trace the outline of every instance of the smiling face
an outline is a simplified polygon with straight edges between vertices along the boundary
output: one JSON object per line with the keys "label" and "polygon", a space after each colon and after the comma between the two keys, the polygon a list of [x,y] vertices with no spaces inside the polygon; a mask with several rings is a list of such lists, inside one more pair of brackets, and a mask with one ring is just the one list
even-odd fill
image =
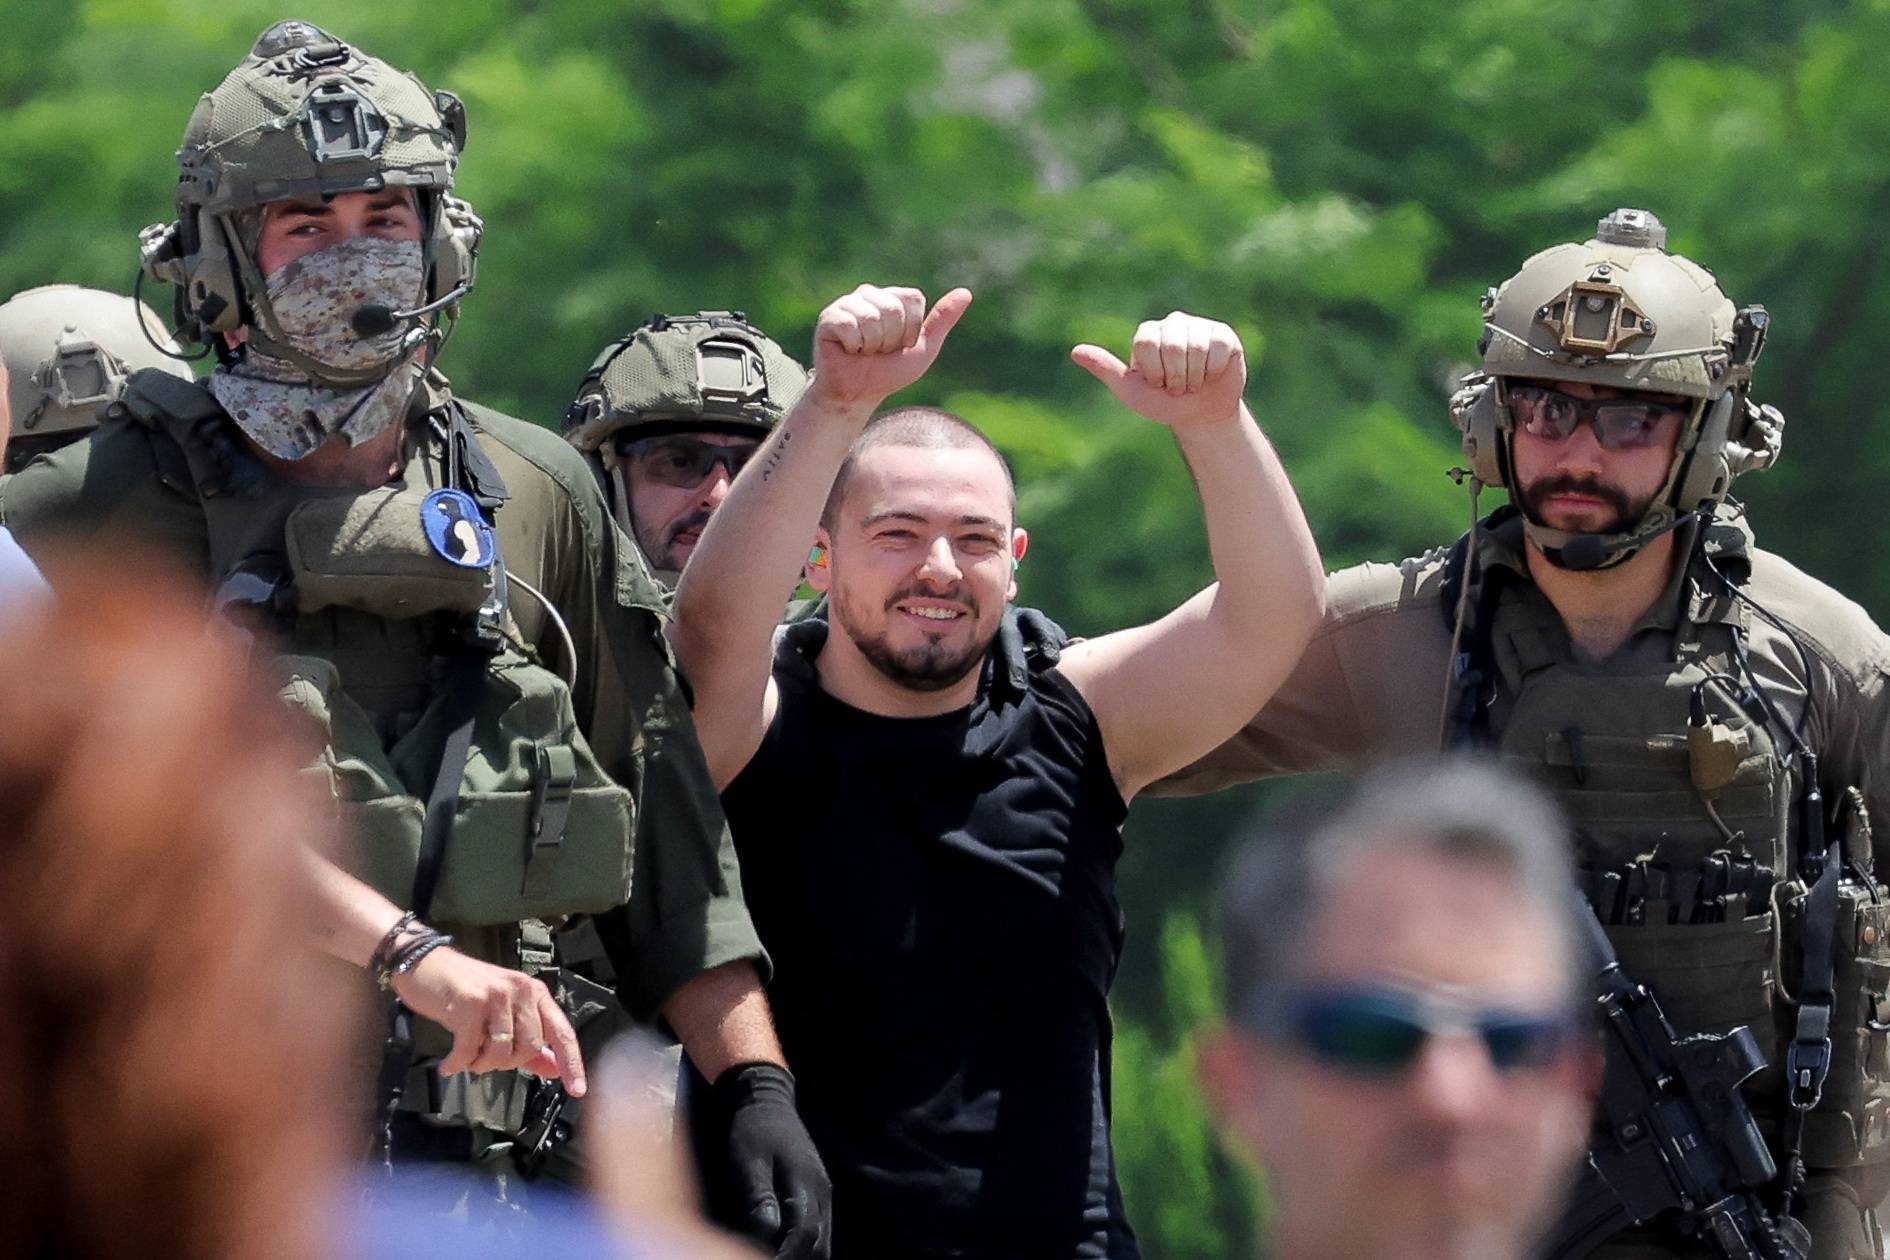
{"label": "smiling face", "polygon": [[1520,385],[1540,384],[1580,400],[1623,398],[1667,405],[1644,445],[1610,450],[1599,444],[1593,422],[1584,418],[1569,436],[1560,440],[1536,435],[1519,423],[1512,436],[1512,459],[1517,503],[1527,518],[1539,526],[1578,534],[1612,534],[1630,531],[1645,515],[1664,486],[1690,400],[1669,395],[1622,390],[1578,382],[1516,382]]}
{"label": "smiling face", "polygon": [[[1522,1256],[1553,1206],[1585,1141],[1594,1062],[1578,1045],[1550,1064],[1497,1068],[1480,1038],[1464,1029],[1433,1035],[1403,1071],[1366,1076],[1323,1061],[1302,1046],[1226,1029],[1209,1046],[1202,1061],[1223,1125],[1266,1166],[1276,1204],[1276,1253],[1295,1257],[1408,1256],[1456,1260]],[[1471,1006],[1523,1010],[1552,1009],[1569,982],[1555,933],[1542,931],[1541,908],[1511,875],[1478,862],[1418,850],[1385,853],[1348,870],[1323,900],[1305,943],[1299,980],[1322,985],[1393,985],[1447,993]]]}
{"label": "smiling face", "polygon": [[1010,480],[996,456],[980,445],[943,449],[883,444],[856,453],[840,501],[818,538],[829,558],[827,567],[809,569],[809,582],[831,595],[834,624],[880,675],[909,691],[937,692],[964,681],[979,666],[996,633],[1006,604],[1016,593],[1013,558],[1021,557],[1026,535],[1013,528]]}
{"label": "smiling face", "polygon": [[256,264],[265,276],[295,260],[346,240],[362,237],[419,242],[422,236],[422,222],[412,190],[403,187],[374,192],[358,191],[340,193],[328,199],[275,201],[265,204],[256,251]]}

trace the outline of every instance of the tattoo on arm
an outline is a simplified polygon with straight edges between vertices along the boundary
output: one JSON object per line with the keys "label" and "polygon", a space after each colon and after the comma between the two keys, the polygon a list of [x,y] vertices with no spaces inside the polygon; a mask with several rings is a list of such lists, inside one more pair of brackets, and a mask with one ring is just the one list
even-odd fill
{"label": "tattoo on arm", "polygon": [[779,433],[779,441],[771,448],[762,470],[762,478],[765,482],[770,478],[773,472],[777,470],[782,460],[786,444],[791,441],[793,435],[791,431],[784,430]]}

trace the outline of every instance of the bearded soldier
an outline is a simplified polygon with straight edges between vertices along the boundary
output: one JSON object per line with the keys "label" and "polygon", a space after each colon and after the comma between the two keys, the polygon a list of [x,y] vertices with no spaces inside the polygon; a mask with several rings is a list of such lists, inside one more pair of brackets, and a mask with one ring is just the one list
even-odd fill
{"label": "bearded soldier", "polygon": [[[29,547],[132,529],[206,572],[219,606],[273,646],[283,700],[327,745],[309,772],[327,785],[354,847],[318,872],[324,949],[365,968],[420,1019],[396,1018],[381,1064],[377,1145],[390,1161],[474,1162],[494,1169],[499,1194],[554,1160],[585,1078],[573,1024],[607,1033],[619,1000],[636,1017],[663,1016],[699,1067],[737,1105],[729,1132],[733,1172],[749,1188],[753,1227],[790,1254],[824,1254],[826,1176],[799,1120],[759,980],[765,961],[744,906],[723,821],[661,633],[662,593],[635,552],[620,547],[585,461],[552,434],[456,398],[431,362],[472,282],[482,223],[450,190],[467,131],[461,103],[303,21],[273,25],[192,116],[179,154],[178,219],[142,236],[148,274],[176,285],[180,336],[213,348],[219,366],[200,386],[148,371],[132,377],[117,416],[84,443],[34,463],[6,485],[0,511]],[[580,913],[595,915],[619,983],[601,994],[559,966],[550,930]]]}
{"label": "bearded soldier", "polygon": [[1646,1190],[1636,1225],[1572,1242],[1559,1255],[1788,1254],[1803,1222],[1815,1257],[1878,1257],[1881,1247],[1873,1209],[1890,1189],[1890,903],[1879,883],[1870,840],[1890,823],[1890,641],[1855,604],[1755,544],[1743,508],[1726,496],[1733,479],[1777,459],[1784,419],[1748,394],[1769,321],[1762,306],[1735,307],[1708,271],[1665,248],[1666,230],[1649,212],[1622,209],[1602,220],[1593,240],[1545,249],[1485,298],[1481,366],[1452,403],[1473,485],[1505,487],[1512,498],[1453,546],[1395,566],[1366,564],[1333,577],[1326,621],[1291,680],[1233,740],[1166,786],[1192,792],[1258,776],[1344,765],[1453,743],[1486,746],[1555,789],[1574,823],[1579,877],[1629,978],[1650,988],[1680,1035],[1750,1028],[1768,1064],[1745,1085],[1769,1144],[1769,1159],[1749,1160],[1742,1180],[1775,1210],[1771,1239],[1747,1252],[1709,1247],[1703,1202],[1646,1211],[1666,1191],[1622,1170],[1647,1134],[1599,1120],[1590,1162],[1630,1199]]}
{"label": "bearded soldier", "polygon": [[142,303],[115,293],[57,283],[22,291],[0,305],[0,359],[6,363],[13,430],[4,471],[14,471],[37,455],[81,439],[100,423],[106,409],[118,400],[131,373],[150,367],[189,381],[191,374],[155,315]]}
{"label": "bearded soldier", "polygon": [[731,482],[806,387],[806,369],[738,312],[706,311],[688,315],[660,315],[605,349],[589,369],[566,418],[566,439],[592,457],[620,526],[635,541],[658,579],[672,588],[711,515],[726,497]]}

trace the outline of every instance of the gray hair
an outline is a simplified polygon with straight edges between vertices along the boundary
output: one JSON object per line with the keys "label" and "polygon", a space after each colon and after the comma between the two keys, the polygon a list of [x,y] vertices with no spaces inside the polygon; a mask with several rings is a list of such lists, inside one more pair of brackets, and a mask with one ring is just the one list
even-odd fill
{"label": "gray hair", "polygon": [[1574,892],[1568,830],[1556,805],[1542,789],[1486,761],[1451,758],[1397,763],[1361,776],[1337,802],[1278,821],[1237,855],[1225,885],[1222,913],[1230,1017],[1238,1021],[1257,993],[1290,981],[1299,972],[1303,947],[1333,887],[1359,864],[1386,854],[1418,852],[1467,861],[1508,874],[1559,941],[1569,983],[1564,997],[1572,1003],[1587,986],[1588,972],[1577,913],[1585,913]]}

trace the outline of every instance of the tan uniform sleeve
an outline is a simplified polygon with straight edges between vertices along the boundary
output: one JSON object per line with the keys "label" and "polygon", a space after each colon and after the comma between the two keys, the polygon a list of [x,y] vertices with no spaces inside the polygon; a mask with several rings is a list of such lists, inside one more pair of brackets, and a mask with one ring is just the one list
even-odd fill
{"label": "tan uniform sleeve", "polygon": [[1749,597],[1791,629],[1789,634],[1757,612],[1750,623],[1751,661],[1770,692],[1785,698],[1787,715],[1797,718],[1808,692],[1811,706],[1804,724],[1809,744],[1819,758],[1821,786],[1829,809],[1838,806],[1834,796],[1852,786],[1862,792],[1872,833],[1874,867],[1880,879],[1890,879],[1890,639],[1862,607],[1770,552],[1754,551]]}
{"label": "tan uniform sleeve", "polygon": [[1355,768],[1385,758],[1437,751],[1450,635],[1440,610],[1435,556],[1394,565],[1366,564],[1330,575],[1327,618],[1287,682],[1243,730],[1201,760],[1150,787],[1154,795],[1194,795],[1273,775]]}
{"label": "tan uniform sleeve", "polygon": [[1837,805],[1828,796],[1847,787],[1856,787],[1863,797],[1872,837],[1872,861],[1879,880],[1890,880],[1890,641],[1874,625],[1852,629],[1839,655],[1823,660],[1812,745],[1820,758],[1820,771],[1829,808]]}

